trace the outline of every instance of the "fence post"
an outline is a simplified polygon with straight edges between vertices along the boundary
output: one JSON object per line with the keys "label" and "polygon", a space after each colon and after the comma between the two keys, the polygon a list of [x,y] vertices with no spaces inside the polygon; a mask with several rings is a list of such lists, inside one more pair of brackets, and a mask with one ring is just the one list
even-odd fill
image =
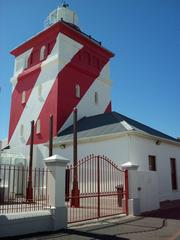
{"label": "fence post", "polygon": [[48,170],[49,170],[48,183],[48,187],[49,203],[51,207],[52,211],[53,219],[53,230],[55,231],[67,227],[67,208],[65,205],[65,176],[66,166],[69,162],[69,160],[61,156],[57,155],[52,156],[45,159],[44,160]]}
{"label": "fence post", "polygon": [[128,171],[126,168],[125,173],[125,207],[126,215],[130,214],[129,213],[128,204],[129,194],[129,190],[128,175]]}

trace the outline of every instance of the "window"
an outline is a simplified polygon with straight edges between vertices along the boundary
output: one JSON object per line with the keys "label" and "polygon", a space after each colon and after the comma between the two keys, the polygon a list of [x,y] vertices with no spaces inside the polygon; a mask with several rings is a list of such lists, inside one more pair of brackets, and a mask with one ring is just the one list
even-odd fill
{"label": "window", "polygon": [[26,101],[26,92],[24,91],[22,93],[21,102],[23,105]]}
{"label": "window", "polygon": [[29,58],[25,57],[24,62],[24,69],[28,68],[28,59]]}
{"label": "window", "polygon": [[177,183],[176,168],[176,159],[174,158],[170,158],[170,162],[171,172],[171,178],[172,186],[172,190],[177,190]]}
{"label": "window", "polygon": [[36,125],[36,134],[40,134],[41,130],[41,126],[40,119],[38,119]]}
{"label": "window", "polygon": [[23,137],[24,130],[24,126],[25,125],[21,124],[20,129],[20,136]]}
{"label": "window", "polygon": [[95,92],[94,94],[94,98],[95,104],[98,104],[98,92]]}
{"label": "window", "polygon": [[42,96],[42,84],[39,84],[38,87],[38,97],[41,98]]}
{"label": "window", "polygon": [[40,61],[44,60],[45,58],[45,53],[46,47],[44,46],[42,46],[40,50]]}
{"label": "window", "polygon": [[156,156],[149,155],[149,170],[152,171],[156,171]]}
{"label": "window", "polygon": [[75,90],[76,92],[75,93],[77,98],[80,98],[80,86],[78,85],[76,85]]}

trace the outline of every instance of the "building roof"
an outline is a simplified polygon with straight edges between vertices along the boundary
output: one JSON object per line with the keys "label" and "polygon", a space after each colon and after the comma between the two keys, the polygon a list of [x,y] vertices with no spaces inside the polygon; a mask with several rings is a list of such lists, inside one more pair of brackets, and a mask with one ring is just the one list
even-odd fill
{"label": "building roof", "polygon": [[[110,134],[117,133],[121,133],[131,131],[148,134],[157,137],[177,142],[179,142],[177,139],[163,133],[143,124],[116,112],[108,112],[110,113],[105,113],[88,117],[84,117],[77,122],[78,136],[78,138],[84,138]],[[58,140],[64,141],[71,140],[72,138],[73,126],[71,126],[58,133],[58,138],[54,141],[58,143]]]}

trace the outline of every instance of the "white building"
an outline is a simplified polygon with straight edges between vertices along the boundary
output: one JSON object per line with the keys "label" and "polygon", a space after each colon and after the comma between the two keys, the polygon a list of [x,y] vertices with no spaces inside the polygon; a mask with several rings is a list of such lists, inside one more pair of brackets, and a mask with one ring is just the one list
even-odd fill
{"label": "white building", "polygon": [[[78,156],[80,160],[89,154],[104,155],[109,158],[119,166],[127,162],[130,162],[135,165],[139,166],[138,171],[156,171],[158,176],[159,186],[159,200],[161,201],[179,199],[180,197],[180,143],[178,140],[160,132],[134,120],[115,112],[111,112],[93,116],[91,117],[85,117],[78,121]],[[54,152],[67,157],[67,158],[72,159],[72,126],[59,133],[59,137],[54,140]]]}

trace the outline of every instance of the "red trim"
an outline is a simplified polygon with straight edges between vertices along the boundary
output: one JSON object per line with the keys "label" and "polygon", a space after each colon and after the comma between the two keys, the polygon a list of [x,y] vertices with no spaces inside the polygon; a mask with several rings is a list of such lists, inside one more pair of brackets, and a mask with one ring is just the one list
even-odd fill
{"label": "red trim", "polygon": [[130,214],[129,213],[128,206],[129,193],[129,189],[128,176],[128,171],[126,168],[125,173],[125,207],[126,215]]}
{"label": "red trim", "polygon": [[107,107],[105,111],[106,112],[112,112],[112,106],[111,102],[110,102]]}
{"label": "red trim", "polygon": [[114,53],[111,52],[98,44],[94,41],[92,40],[81,32],[66,24],[62,22],[57,22],[57,23],[43,31],[38,34],[13,50],[10,52],[15,56],[17,56],[21,54],[31,48],[36,46],[37,45],[41,45],[41,42],[45,41],[43,40],[45,39],[49,40],[52,39],[52,34],[56,34],[60,32],[61,32],[78,42],[79,42],[85,46],[87,46],[95,49],[99,54],[104,55],[104,57],[106,57],[110,58],[114,56]]}

